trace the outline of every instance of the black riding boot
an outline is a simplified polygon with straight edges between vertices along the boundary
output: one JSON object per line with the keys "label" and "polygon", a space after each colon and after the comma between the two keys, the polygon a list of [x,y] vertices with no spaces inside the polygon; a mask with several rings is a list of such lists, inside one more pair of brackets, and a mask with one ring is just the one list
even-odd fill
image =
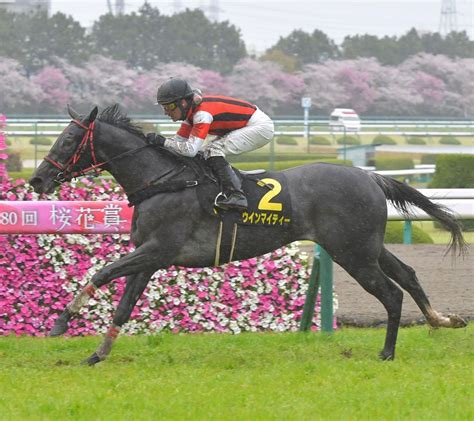
{"label": "black riding boot", "polygon": [[247,199],[242,189],[242,184],[240,179],[229,164],[224,157],[219,156],[215,157],[211,157],[207,160],[213,171],[222,185],[223,193],[217,196],[215,204],[220,208],[225,209],[229,209],[229,208],[242,210],[247,209]]}

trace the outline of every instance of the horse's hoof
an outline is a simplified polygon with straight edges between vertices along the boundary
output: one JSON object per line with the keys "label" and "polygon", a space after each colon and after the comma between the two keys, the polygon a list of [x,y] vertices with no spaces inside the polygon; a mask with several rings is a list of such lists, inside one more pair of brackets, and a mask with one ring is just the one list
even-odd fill
{"label": "horse's hoof", "polygon": [[453,314],[449,314],[451,315],[448,315],[451,325],[452,328],[460,328],[465,327],[467,326],[467,322],[463,319],[457,315]]}
{"label": "horse's hoof", "polygon": [[70,312],[66,309],[56,321],[55,324],[51,330],[48,336],[55,337],[63,335],[67,330],[68,328],[68,323],[71,317],[72,316]]}
{"label": "horse's hoof", "polygon": [[102,361],[102,359],[94,352],[90,357],[86,359],[81,362],[81,365],[85,365],[92,366]]}
{"label": "horse's hoof", "polygon": [[382,351],[379,355],[379,358],[383,361],[393,361],[395,357],[395,354],[392,352],[389,353],[387,352]]}

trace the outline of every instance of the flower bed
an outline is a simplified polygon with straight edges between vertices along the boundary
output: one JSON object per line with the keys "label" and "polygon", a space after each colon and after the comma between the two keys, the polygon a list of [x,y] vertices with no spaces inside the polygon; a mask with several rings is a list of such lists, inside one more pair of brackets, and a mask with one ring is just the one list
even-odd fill
{"label": "flower bed", "polygon": [[[285,331],[298,329],[309,279],[308,256],[293,245],[259,257],[233,263],[217,268],[194,269],[175,267],[157,271],[135,309],[129,322],[121,331],[125,333],[152,333],[166,330],[176,332],[199,332],[206,331],[239,333],[243,331]],[[91,278],[96,271],[133,249],[128,235],[11,235],[1,237],[0,246],[0,335],[13,334],[46,335],[57,316],[71,299]],[[112,316],[124,289],[124,279],[120,278],[97,292],[95,297],[81,311],[81,316],[72,322],[68,333],[74,335],[86,335],[105,331],[111,322]],[[83,179],[81,183],[60,187],[58,200],[123,200],[120,188],[102,180],[97,185]],[[3,184],[0,190],[0,200],[32,200],[36,197],[26,189],[24,182],[20,180],[13,184],[9,181]],[[318,329],[320,324],[318,310],[313,321],[313,329]]]}

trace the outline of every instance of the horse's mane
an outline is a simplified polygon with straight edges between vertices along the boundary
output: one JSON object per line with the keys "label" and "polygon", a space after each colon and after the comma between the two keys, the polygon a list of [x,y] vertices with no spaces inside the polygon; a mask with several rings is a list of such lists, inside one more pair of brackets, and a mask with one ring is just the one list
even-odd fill
{"label": "horse's mane", "polygon": [[125,130],[132,134],[142,137],[144,137],[144,134],[142,128],[136,124],[132,122],[130,118],[123,112],[119,104],[115,104],[104,109],[100,114],[98,118],[100,121],[114,126]]}
{"label": "horse's mane", "polygon": [[[142,128],[135,123],[133,123],[123,110],[119,104],[115,104],[104,109],[100,114],[98,118],[101,122],[106,123],[125,130],[132,134],[145,138]],[[182,156],[171,150],[159,147],[160,155],[164,156],[165,155],[184,164],[192,168],[196,171],[196,166],[200,167],[197,160],[195,159]]]}

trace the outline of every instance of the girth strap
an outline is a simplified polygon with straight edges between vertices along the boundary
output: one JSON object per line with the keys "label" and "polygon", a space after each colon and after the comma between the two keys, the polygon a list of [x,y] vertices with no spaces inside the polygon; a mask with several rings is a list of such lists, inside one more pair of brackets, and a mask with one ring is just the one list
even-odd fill
{"label": "girth strap", "polygon": [[225,263],[230,263],[233,259],[235,249],[235,245],[237,236],[238,225],[234,221],[233,226],[227,218],[223,218],[225,219],[219,221],[219,228],[217,237],[216,246],[215,260],[214,265],[218,266]]}

